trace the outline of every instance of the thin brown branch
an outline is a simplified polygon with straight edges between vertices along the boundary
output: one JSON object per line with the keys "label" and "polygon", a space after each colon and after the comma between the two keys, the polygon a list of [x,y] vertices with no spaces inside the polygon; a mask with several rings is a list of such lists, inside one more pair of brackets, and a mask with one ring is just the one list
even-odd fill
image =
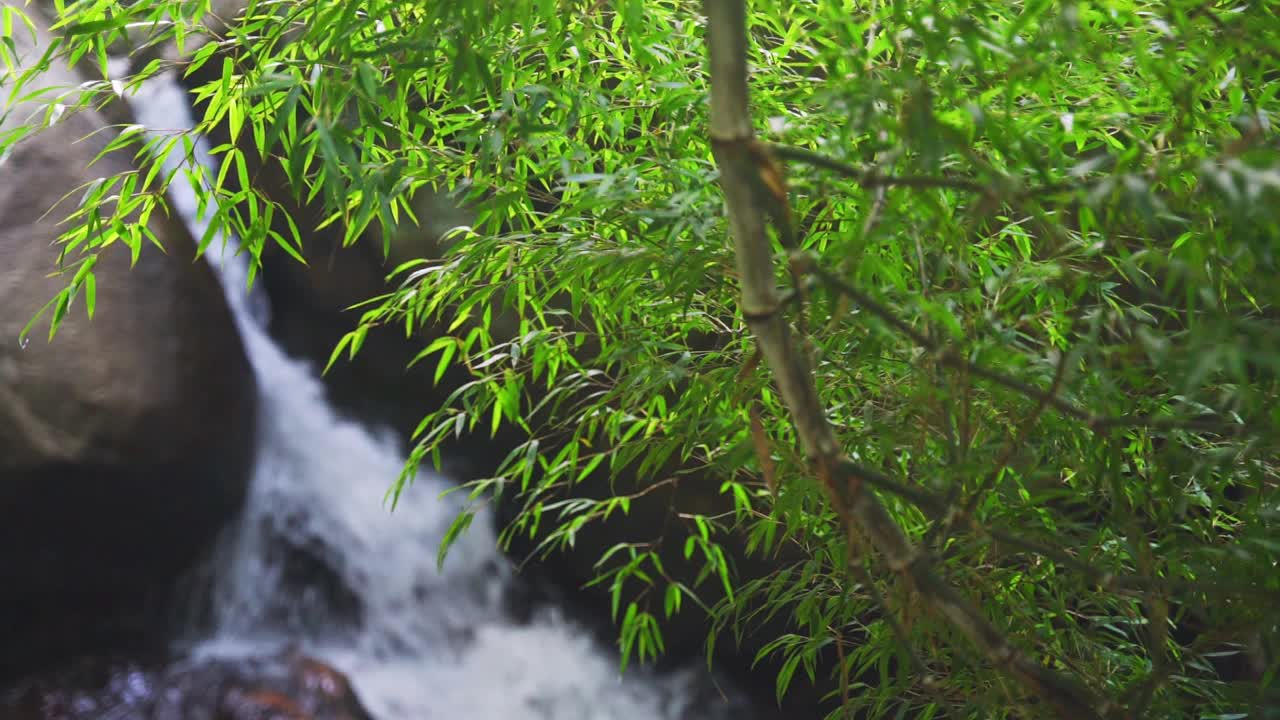
{"label": "thin brown branch", "polygon": [[924,489],[895,480],[872,468],[845,459],[841,463],[842,470],[860,478],[862,483],[906,500],[936,521],[963,524],[977,537],[985,537],[1045,558],[1077,571],[1101,589],[1112,591],[1133,593],[1148,591],[1183,595],[1226,592],[1242,595],[1252,595],[1280,602],[1280,593],[1232,583],[1223,578],[1212,578],[1197,582],[1117,573],[1099,568],[1063,550],[1001,530],[984,527],[976,517],[950,504],[947,499]]}
{"label": "thin brown branch", "polygon": [[863,169],[809,149],[781,144],[770,144],[769,148],[778,158],[790,160],[829,170],[854,181],[864,188],[904,187],[918,189],[955,189],[994,199],[1021,199],[1041,197],[1070,192],[1086,191],[1096,186],[1097,181],[1080,179],[1059,181],[1035,185],[1001,195],[999,188],[1002,184],[1009,187],[1011,180],[1001,175],[1005,182],[993,184],[972,178],[951,176],[894,175],[881,174],[874,168]]}
{"label": "thin brown branch", "polygon": [[862,227],[862,237],[865,238],[869,237],[878,224],[887,203],[887,193],[883,186],[876,189],[871,207],[866,214]]}
{"label": "thin brown branch", "polygon": [[[1048,406],[1047,398],[1056,396],[1066,375],[1070,353],[1061,353],[1056,364],[1054,377],[1048,390],[1030,414],[1018,425],[1018,429],[1007,444],[990,471],[977,486],[963,505],[959,517],[972,517],[982,497],[994,487],[999,477],[1008,467],[1018,449],[1023,447],[1031,432]],[[932,547],[942,547],[950,530],[954,519],[957,515],[949,514],[934,523],[926,534],[925,544]],[[958,498],[963,484],[956,482],[947,498],[947,507],[953,506]]]}
{"label": "thin brown branch", "polygon": [[886,324],[905,335],[917,345],[933,353],[937,362],[946,366],[964,370],[975,376],[1005,387],[1078,420],[1094,432],[1117,427],[1142,427],[1161,430],[1179,429],[1208,431],[1226,435],[1238,434],[1246,428],[1240,423],[1227,423],[1215,415],[1186,418],[1139,415],[1106,416],[1096,414],[1057,395],[1056,389],[1045,390],[1005,374],[970,361],[961,355],[952,347],[944,346],[913,327],[887,307],[834,273],[809,262],[806,268],[831,288],[850,297]]}
{"label": "thin brown branch", "polygon": [[[932,673],[912,646],[908,632],[879,589],[867,568],[862,565],[860,556],[853,553],[853,548],[849,548],[849,567],[851,574],[863,587],[875,608],[880,612],[883,620],[887,624],[898,643],[900,651],[906,656],[912,669],[918,677],[918,683],[938,704],[947,707],[952,716],[959,717],[960,713],[954,702],[938,691]],[[846,685],[841,691],[847,692],[847,674],[842,666],[842,680]],[[848,706],[847,694],[843,703]]]}
{"label": "thin brown branch", "polygon": [[778,158],[800,162],[832,171],[856,181],[862,188],[905,187],[919,189],[954,189],[982,195],[990,195],[994,192],[991,186],[974,180],[963,178],[913,175],[881,175],[874,168],[864,170],[809,149],[793,146],[770,143],[769,148]]}

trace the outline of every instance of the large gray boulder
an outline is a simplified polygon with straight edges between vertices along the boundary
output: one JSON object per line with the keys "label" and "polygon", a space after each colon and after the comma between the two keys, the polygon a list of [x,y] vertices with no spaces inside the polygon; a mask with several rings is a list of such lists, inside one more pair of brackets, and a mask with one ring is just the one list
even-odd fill
{"label": "large gray boulder", "polygon": [[[194,564],[244,500],[254,448],[255,379],[218,281],[206,262],[195,259],[195,244],[180,220],[156,215],[149,226],[166,251],[147,246],[132,269],[128,248],[114,245],[103,253],[96,267],[97,313],[89,320],[81,297],[50,343],[45,322],[39,323],[25,347],[18,342],[21,329],[69,279],[53,275],[58,248],[53,244],[88,181],[132,169],[129,150],[93,160],[113,137],[101,115],[88,110],[74,113],[18,144],[0,166],[0,629],[0,673],[78,650],[95,639],[116,640],[112,628],[134,640],[160,628],[157,615],[175,578]],[[40,27],[36,38],[15,22],[18,62],[35,63],[50,40],[46,21],[27,10]],[[0,133],[41,113],[54,94],[7,110]],[[76,87],[81,81],[73,70],[56,61],[36,86]]]}

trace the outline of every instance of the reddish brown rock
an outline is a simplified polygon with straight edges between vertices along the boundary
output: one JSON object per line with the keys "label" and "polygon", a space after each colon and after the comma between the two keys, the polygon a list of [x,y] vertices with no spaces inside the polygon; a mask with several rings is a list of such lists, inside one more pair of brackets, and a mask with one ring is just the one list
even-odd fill
{"label": "reddish brown rock", "polygon": [[147,666],[133,661],[117,659],[84,659],[59,671],[28,678],[6,692],[0,692],[0,716],[7,720],[240,720],[372,720],[345,675],[320,660],[288,650],[277,655],[258,658],[184,661],[167,666]]}

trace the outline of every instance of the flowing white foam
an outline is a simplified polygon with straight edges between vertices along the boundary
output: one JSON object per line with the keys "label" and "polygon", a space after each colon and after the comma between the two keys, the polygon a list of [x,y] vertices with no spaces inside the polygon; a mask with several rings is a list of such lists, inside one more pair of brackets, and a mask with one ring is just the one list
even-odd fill
{"label": "flowing white foam", "polygon": [[[615,654],[597,647],[584,630],[552,612],[520,625],[503,611],[501,595],[513,580],[507,560],[496,551],[491,516],[483,511],[451,551],[442,571],[436,569],[436,550],[461,504],[457,496],[440,497],[451,486],[445,478],[423,471],[392,513],[383,497],[401,470],[404,457],[394,440],[341,417],[328,405],[314,367],[286,356],[262,328],[267,309],[263,295],[246,295],[246,265],[233,243],[214,243],[208,255],[221,277],[260,387],[259,449],[246,513],[224,547],[214,583],[215,628],[197,651],[219,655],[268,652],[285,643],[297,645],[346,671],[368,707],[381,720],[473,719],[478,720],[637,720],[743,716],[741,704],[704,703],[706,683],[697,667],[666,674],[633,669],[620,677]],[[343,628],[324,593],[300,598],[279,546],[304,548],[360,599],[359,621]],[[192,124],[185,98],[175,81],[148,84],[132,101],[140,123],[159,132],[188,129]],[[173,203],[200,237],[204,232],[190,188],[175,180]],[[202,142],[200,162],[209,161]]]}

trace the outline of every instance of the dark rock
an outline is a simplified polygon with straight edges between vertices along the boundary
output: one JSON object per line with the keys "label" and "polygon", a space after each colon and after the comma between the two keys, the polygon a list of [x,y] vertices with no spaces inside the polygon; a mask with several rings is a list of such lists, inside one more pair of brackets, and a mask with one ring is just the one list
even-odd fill
{"label": "dark rock", "polygon": [[273,657],[256,659],[203,661],[167,671],[159,680],[153,720],[161,720],[264,720],[372,720],[345,675],[322,661],[296,652],[288,651]]}
{"label": "dark rock", "polygon": [[357,588],[358,580],[346,578],[341,549],[333,546],[331,541],[317,533],[304,530],[309,524],[302,516],[306,509],[286,517],[282,527],[278,527],[272,515],[262,518],[262,531],[266,549],[265,564],[276,569],[278,587],[270,594],[282,600],[272,604],[264,620],[269,626],[287,628],[294,632],[313,633],[322,631],[329,636],[356,631],[364,623],[365,607]]}
{"label": "dark rock", "polygon": [[[118,245],[103,251],[96,267],[97,309],[91,321],[85,314],[84,297],[78,298],[51,343],[42,322],[23,348],[18,333],[70,278],[52,277],[58,248],[52,246],[84,185],[97,177],[131,170],[130,150],[93,160],[111,139],[104,120],[93,110],[74,113],[17,145],[0,170],[0,589],[0,676],[100,646],[141,645],[158,638],[167,593],[174,580],[197,560],[244,500],[254,448],[256,382],[217,279],[204,260],[194,260],[195,244],[181,222],[156,214],[149,226],[166,250],[146,247],[132,270],[128,249]],[[37,49],[22,26],[14,34],[19,61],[33,62],[50,39],[43,23]],[[54,87],[77,86],[81,78],[57,60],[39,83]],[[12,110],[3,124],[5,130],[41,111],[51,95]]]}
{"label": "dark rock", "polygon": [[0,692],[0,715],[8,720],[246,720],[372,720],[346,677],[323,661],[290,650],[267,658],[188,660],[168,665],[115,658],[85,658],[60,670],[26,678],[7,691]]}
{"label": "dark rock", "polygon": [[149,706],[156,694],[154,669],[150,663],[116,656],[81,658],[55,669],[28,676],[6,689],[0,689],[0,715],[8,720],[78,720],[91,718],[120,717],[130,720],[146,718]]}

